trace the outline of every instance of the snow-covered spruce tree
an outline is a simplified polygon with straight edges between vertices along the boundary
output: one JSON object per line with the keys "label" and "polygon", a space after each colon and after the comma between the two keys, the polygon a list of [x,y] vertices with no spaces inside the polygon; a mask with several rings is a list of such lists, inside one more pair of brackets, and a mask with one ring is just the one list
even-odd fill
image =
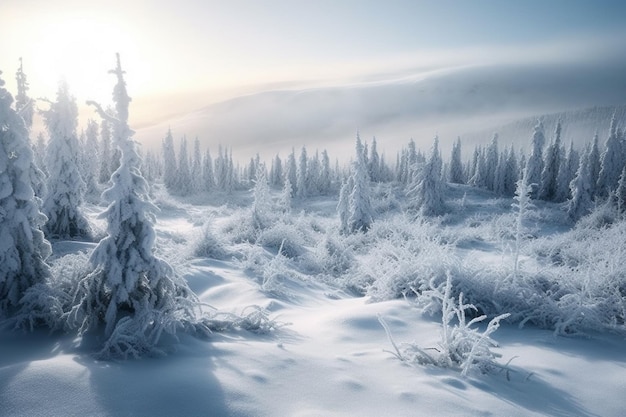
{"label": "snow-covered spruce tree", "polygon": [[518,275],[519,269],[519,259],[521,244],[525,234],[524,221],[527,213],[533,206],[530,198],[530,194],[533,188],[527,183],[527,170],[524,168],[522,177],[516,184],[514,199],[515,201],[512,205],[513,208],[517,210],[515,236],[515,248],[514,255],[513,276],[515,279]]}
{"label": "snow-covered spruce tree", "polygon": [[432,216],[441,214],[445,209],[445,205],[443,197],[444,187],[442,176],[442,161],[438,146],[438,137],[435,137],[431,150],[430,157],[422,169],[414,174],[414,178],[407,191],[407,197],[409,200],[409,208],[414,211],[424,216]]}
{"label": "snow-covered spruce tree", "polygon": [[163,159],[164,163],[163,172],[163,182],[167,190],[171,193],[175,192],[177,181],[177,165],[174,147],[174,141],[171,129],[168,129],[166,136],[163,140],[162,145]]}
{"label": "snow-covered spruce tree", "polygon": [[189,162],[189,157],[187,149],[187,140],[184,135],[180,142],[180,148],[178,162],[178,167],[176,175],[175,189],[174,192],[179,195],[184,196],[191,194],[192,190],[190,165]]}
{"label": "snow-covered spruce tree", "polygon": [[591,147],[591,150],[589,154],[589,163],[591,178],[591,183],[594,188],[594,196],[595,194],[595,188],[598,182],[599,175],[601,168],[600,155],[598,143],[599,140],[597,132],[594,136]]}
{"label": "snow-covered spruce tree", "polygon": [[558,182],[559,174],[559,170],[561,166],[562,155],[561,140],[561,122],[559,120],[556,126],[554,137],[547,149],[545,153],[544,164],[542,172],[538,198],[545,201],[555,201],[556,199],[559,186]]}
{"label": "snow-covered spruce tree", "polygon": [[350,195],[354,187],[354,180],[351,174],[347,179],[343,181],[340,190],[338,203],[337,210],[339,216],[340,226],[340,233],[345,235],[350,234],[350,230],[348,225],[348,221],[350,216]]}
{"label": "snow-covered spruce tree", "polygon": [[365,150],[357,132],[356,145],[356,158],[353,164],[352,180],[353,186],[349,197],[348,220],[348,229],[350,233],[363,232],[367,232],[373,222],[373,212],[370,199],[370,188],[368,170],[364,157]]}
{"label": "snow-covered spruce tree", "polygon": [[454,144],[452,150],[451,158],[449,166],[449,180],[451,183],[462,184],[464,183],[464,177],[462,161],[461,156],[461,140],[459,136]]}
{"label": "snow-covered spruce tree", "polygon": [[512,145],[506,158],[506,164],[504,174],[504,196],[512,196],[515,192],[516,188],[516,184],[519,178],[518,174],[519,168],[515,151]]}
{"label": "snow-covered spruce tree", "polygon": [[321,167],[319,157],[319,153],[316,149],[315,155],[308,160],[307,167],[307,173],[306,177],[307,189],[307,195],[311,196],[320,195],[320,183],[319,185]]}
{"label": "snow-covered spruce tree", "polygon": [[279,155],[277,154],[272,161],[269,180],[271,186],[276,188],[280,188],[283,184],[283,170],[282,161]]}
{"label": "snow-covered spruce tree", "polygon": [[191,160],[190,183],[191,187],[191,191],[194,195],[198,193],[203,189],[202,182],[202,157],[200,149],[200,142],[197,136],[194,141],[194,148],[193,155]]}
{"label": "snow-covered spruce tree", "polygon": [[543,131],[543,124],[539,120],[534,128],[534,131],[532,141],[532,149],[525,166],[527,179],[527,184],[532,187],[531,194],[532,199],[537,198],[539,192],[538,188],[541,183],[541,177],[543,170],[543,147],[545,143],[545,137]]}
{"label": "snow-covered spruce tree", "polygon": [[[573,145],[573,142],[570,142],[570,146],[566,157],[561,160],[561,166],[559,170],[557,182],[557,191],[555,199],[556,202],[563,202],[568,200],[571,196],[569,185],[575,177],[579,164],[579,156]],[[593,180],[591,182],[593,185]]]}
{"label": "snow-covered spruce tree", "polygon": [[252,215],[254,227],[259,230],[265,229],[270,226],[270,220],[272,208],[271,196],[267,176],[267,172],[264,164],[260,163],[255,172],[256,176],[253,194],[254,195],[254,199],[252,207]]}
{"label": "snow-covered spruce tree", "polygon": [[33,154],[28,141],[28,130],[22,117],[11,107],[13,100],[11,95],[4,87],[4,82],[0,77],[0,319],[4,319],[18,312],[23,294],[29,288],[44,281],[49,275],[49,270],[45,260],[51,253],[51,248],[41,229],[46,220],[45,216],[41,213],[35,200],[30,178],[30,169],[32,164]]}
{"label": "snow-covered spruce tree", "polygon": [[296,195],[301,198],[307,197],[308,193],[307,175],[307,165],[308,159],[307,154],[306,147],[303,146],[301,152],[298,162],[296,173]]}
{"label": "snow-covered spruce tree", "polygon": [[377,142],[375,136],[372,141],[370,152],[370,157],[368,163],[368,169],[370,180],[373,182],[381,182],[380,159],[377,148]]}
{"label": "snow-covered spruce tree", "polygon": [[[16,74],[17,90],[18,92],[15,98],[15,110],[24,120],[25,125],[29,133],[32,126],[34,111],[33,101],[28,95],[29,88],[26,75],[23,70],[22,58],[19,59],[20,64]],[[41,200],[47,193],[46,182],[46,176],[44,166],[40,159],[34,158],[31,160],[30,177],[32,186],[39,205],[43,204]],[[29,144],[34,151],[35,147],[30,142],[30,134],[28,137]]]}
{"label": "snow-covered spruce tree", "polygon": [[89,237],[91,230],[87,220],[80,210],[82,204],[85,185],[80,173],[77,154],[79,146],[76,130],[78,112],[75,100],[70,94],[66,82],[61,82],[57,94],[57,100],[50,103],[50,109],[43,112],[45,122],[50,138],[48,143],[46,164],[49,174],[47,185],[47,193],[43,202],[43,212],[49,218],[44,228],[46,235],[60,238]]}
{"label": "snow-covered spruce tree", "polygon": [[213,169],[213,164],[211,155],[209,149],[207,149],[203,158],[202,175],[203,180],[202,181],[204,191],[212,191],[215,187],[215,179]]}
{"label": "snow-covered spruce tree", "polygon": [[116,105],[115,117],[105,113],[97,103],[87,102],[95,106],[100,116],[110,121],[113,127],[115,143],[121,150],[122,157],[120,166],[112,176],[112,186],[102,194],[111,203],[101,216],[107,219],[107,236],[99,242],[90,259],[93,270],[78,285],[71,310],[66,314],[68,327],[79,331],[81,336],[90,331],[103,330],[105,341],[100,355],[104,357],[118,357],[139,356],[154,350],[163,332],[175,333],[180,327],[208,331],[198,318],[198,305],[197,298],[182,279],[175,274],[171,266],[154,255],[155,234],[153,213],[156,208],[148,201],[148,185],[139,170],[140,161],[136,143],[132,138],[133,133],[128,124],[129,99],[118,54],[116,68],[111,71],[118,79],[113,91],[113,99]]}
{"label": "snow-covered spruce tree", "polygon": [[597,191],[598,195],[605,197],[612,191],[616,189],[622,169],[624,166],[624,157],[622,147],[621,139],[617,131],[615,113],[611,121],[609,136],[606,142],[604,151],[601,156],[601,167],[598,178],[597,185]]}
{"label": "snow-covered spruce tree", "polygon": [[501,196],[505,195],[504,188],[505,190],[505,184],[506,160],[508,152],[508,149],[505,149],[499,156],[497,165],[495,173],[494,184],[494,190],[493,190],[496,194]]}
{"label": "snow-covered spruce tree", "polygon": [[288,214],[291,212],[293,191],[292,188],[291,183],[287,177],[286,177],[284,181],[282,191],[279,197],[279,205],[281,210],[283,214]]}
{"label": "snow-covered spruce tree", "polygon": [[498,134],[494,132],[494,135],[490,144],[487,148],[485,153],[484,162],[484,174],[485,188],[491,191],[496,191],[496,180],[499,157],[498,144]]}
{"label": "snow-covered spruce tree", "polygon": [[589,146],[587,146],[584,151],[583,155],[581,156],[578,170],[574,179],[570,184],[571,194],[571,198],[568,202],[567,212],[569,217],[574,221],[576,221],[591,211],[593,207],[593,191],[594,187],[591,183],[591,170],[589,164],[589,157],[591,150]]}
{"label": "snow-covered spruce tree", "polygon": [[332,180],[331,179],[331,172],[329,156],[327,151],[323,149],[322,154],[321,169],[319,181],[319,190],[322,195],[327,195],[330,193]]}
{"label": "snow-covered spruce tree", "polygon": [[287,159],[285,167],[285,180],[289,180],[293,189],[292,196],[296,196],[297,180],[297,166],[295,154],[295,149],[293,148]]}
{"label": "snow-covered spruce tree", "polygon": [[15,98],[15,109],[19,115],[23,118],[26,128],[29,129],[32,127],[34,112],[33,100],[28,95],[29,85],[27,81],[27,78],[23,70],[23,64],[21,56],[19,59],[19,67],[16,73],[17,89],[17,94]]}
{"label": "snow-covered spruce tree", "polygon": [[107,183],[110,179],[112,171],[111,170],[111,165],[113,154],[111,147],[111,135],[109,123],[103,120],[100,126],[100,148],[101,152],[100,159],[100,165],[98,177],[98,181],[101,185]]}
{"label": "snow-covered spruce tree", "polygon": [[83,162],[82,173],[86,188],[88,194],[93,194],[98,191],[98,187],[97,187],[100,163],[100,155],[98,139],[98,125],[94,120],[89,120],[87,126],[85,133],[85,148],[83,154]]}

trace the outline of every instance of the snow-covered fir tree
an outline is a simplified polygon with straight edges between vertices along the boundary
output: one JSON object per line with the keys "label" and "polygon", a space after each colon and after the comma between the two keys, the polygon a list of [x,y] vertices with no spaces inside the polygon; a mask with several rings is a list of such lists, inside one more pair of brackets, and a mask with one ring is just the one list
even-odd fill
{"label": "snow-covered fir tree", "polygon": [[283,169],[282,160],[278,154],[273,158],[270,171],[269,180],[271,186],[276,188],[280,188],[283,184]]}
{"label": "snow-covered fir tree", "polygon": [[407,196],[411,209],[424,216],[430,216],[442,214],[445,209],[444,198],[443,200],[444,185],[442,177],[442,161],[438,145],[438,137],[435,137],[429,158],[423,168],[414,174],[414,178],[407,190]]}
{"label": "snow-covered fir tree", "polygon": [[541,177],[543,170],[543,147],[545,143],[545,137],[543,131],[543,124],[539,120],[534,128],[531,152],[525,165],[526,173],[528,184],[531,188],[531,198],[535,199],[538,195],[541,182]]}
{"label": "snow-covered fir tree", "polygon": [[99,193],[98,185],[100,162],[100,155],[98,135],[99,125],[94,121],[89,119],[85,133],[85,146],[82,161],[82,173],[83,179],[86,185],[86,193],[94,195]]}
{"label": "snow-covered fir tree", "polygon": [[322,195],[327,195],[330,193],[332,180],[331,175],[330,161],[329,158],[328,153],[325,149],[322,151],[321,166],[321,170],[319,180],[319,190]]}
{"label": "snow-covered fir tree", "polygon": [[296,174],[296,195],[301,198],[307,197],[308,193],[307,185],[307,174],[308,176],[307,167],[308,159],[307,154],[306,147],[303,146],[301,152],[298,162]]}
{"label": "snow-covered fir tree", "polygon": [[101,153],[100,158],[99,181],[100,184],[104,184],[109,181],[112,173],[111,168],[113,156],[111,141],[111,135],[109,123],[103,120],[100,124],[100,149]]}
{"label": "snow-covered fir tree", "polygon": [[465,182],[464,179],[463,167],[461,155],[461,140],[459,136],[453,146],[451,156],[449,167],[449,175],[448,173],[449,182],[458,184],[462,184]]}
{"label": "snow-covered fir tree", "polygon": [[[36,146],[30,143],[30,130],[32,127],[34,112],[34,105],[33,101],[28,95],[29,86],[26,75],[23,70],[22,58],[19,58],[19,66],[16,74],[17,90],[17,94],[15,98],[15,110],[24,120],[25,125],[29,133],[27,138],[32,149],[35,150]],[[41,158],[36,157],[32,159],[29,176],[30,176],[32,186],[39,205],[41,205],[43,199],[47,192],[46,183],[46,173],[42,159],[45,154],[45,149],[41,154]]]}
{"label": "snow-covered fir tree", "polygon": [[572,220],[576,221],[591,211],[593,207],[593,184],[591,184],[591,170],[589,164],[589,157],[591,150],[587,145],[580,159],[579,167],[577,171],[576,176],[570,185],[571,193],[571,198],[568,202],[567,211],[568,215]]}
{"label": "snow-covered fir tree", "polygon": [[291,212],[293,191],[291,184],[287,176],[284,181],[283,186],[281,193],[279,197],[279,203],[281,210],[285,215]]}
{"label": "snow-covered fir tree", "polygon": [[176,174],[175,189],[175,193],[182,196],[188,196],[192,191],[191,173],[189,161],[189,156],[187,148],[187,140],[185,136],[181,137],[178,159],[178,164]]}
{"label": "snow-covered fir tree", "polygon": [[20,310],[20,302],[25,291],[36,284],[44,282],[49,275],[49,270],[46,260],[51,253],[51,248],[41,229],[46,220],[35,200],[30,178],[30,170],[33,163],[33,155],[28,138],[28,130],[23,118],[12,108],[13,98],[4,87],[4,82],[0,77],[0,319],[8,318]]}
{"label": "snow-covered fir tree", "polygon": [[380,163],[380,157],[377,148],[377,144],[376,137],[372,138],[372,143],[370,151],[370,155],[368,163],[368,169],[370,180],[374,182],[381,182],[382,180],[381,176]]}
{"label": "snow-covered fir tree", "polygon": [[622,169],[624,166],[624,159],[622,141],[617,128],[615,115],[613,115],[611,122],[609,136],[607,139],[604,150],[601,155],[600,160],[601,169],[598,176],[597,187],[597,192],[600,196],[605,197],[612,191],[616,189]]}
{"label": "snow-covered fir tree", "polygon": [[594,188],[594,194],[595,192],[595,188],[598,182],[599,175],[601,168],[600,156],[599,147],[599,138],[597,132],[593,138],[591,149],[589,155],[589,163],[591,178],[591,183]]}
{"label": "snow-covered fir tree", "polygon": [[165,186],[170,193],[173,193],[176,188],[177,182],[177,166],[173,135],[171,129],[168,129],[166,136],[163,140],[162,145],[162,149],[164,165],[163,168],[163,182]]}
{"label": "snow-covered fir tree", "polygon": [[122,157],[120,166],[112,176],[112,186],[104,192],[103,197],[111,203],[102,215],[107,221],[107,236],[101,240],[91,255],[92,272],[81,281],[75,294],[74,305],[68,315],[68,324],[70,328],[78,329],[80,334],[99,329],[103,330],[105,341],[101,356],[138,356],[153,350],[163,332],[174,333],[181,328],[197,325],[196,312],[197,299],[184,281],[175,274],[171,266],[154,255],[155,235],[154,227],[155,219],[153,213],[156,208],[148,200],[148,186],[139,169],[140,160],[128,121],[130,99],[128,95],[118,54],[116,68],[111,71],[118,79],[113,92],[116,110],[114,117],[106,113],[94,102],[100,116],[112,122],[116,146],[120,147]]}
{"label": "snow-covered fir tree", "polygon": [[43,202],[43,212],[49,218],[44,228],[46,235],[60,238],[83,237],[89,236],[91,232],[90,227],[86,218],[81,211],[85,186],[78,165],[78,155],[79,145],[76,130],[78,113],[75,99],[70,95],[67,83],[61,82],[58,89],[56,102],[50,102],[50,109],[43,112],[45,124],[50,138],[47,149],[46,163],[49,173],[47,185],[47,193]]}
{"label": "snow-covered fir tree", "polygon": [[196,137],[194,141],[194,149],[191,167],[191,191],[195,194],[200,192],[203,188],[202,165],[202,158],[199,139]]}
{"label": "snow-covered fir tree", "polygon": [[348,224],[347,228],[351,233],[368,231],[373,221],[373,212],[370,199],[370,188],[368,170],[365,160],[365,150],[357,132],[356,145],[356,157],[353,166],[352,178],[353,186],[349,198],[349,214],[347,222]]}
{"label": "snow-covered fir tree", "polygon": [[511,196],[514,194],[517,187],[517,183],[519,178],[519,168],[517,159],[515,151],[513,146],[511,146],[508,153],[506,157],[506,166],[504,172],[504,176],[503,180],[504,184],[503,194],[506,196]]}
{"label": "snow-covered fir tree", "polygon": [[207,149],[204,156],[203,160],[202,173],[202,182],[204,191],[212,191],[215,187],[215,180],[213,168],[213,163],[209,148]]}
{"label": "snow-covered fir tree", "polygon": [[285,169],[285,180],[289,180],[293,189],[292,196],[295,196],[297,191],[297,166],[295,154],[295,150],[294,147],[288,157]]}
{"label": "snow-covered fir tree", "polygon": [[545,155],[538,196],[538,198],[547,201],[556,201],[558,189],[559,170],[561,166],[562,155],[561,138],[561,123],[559,120],[556,125],[554,136],[546,150]]}
{"label": "snow-covered fir tree", "polygon": [[28,129],[32,128],[34,112],[34,104],[32,99],[28,96],[29,84],[25,72],[24,74],[22,57],[19,57],[19,66],[16,73],[17,89],[17,93],[15,97],[15,109],[20,116],[24,119],[25,125]]}
{"label": "snow-covered fir tree", "polygon": [[[575,177],[580,162],[578,153],[574,148],[573,142],[571,142],[566,157],[562,158],[557,181],[557,191],[555,199],[556,202],[563,202],[571,198],[571,191],[569,186],[571,182]],[[590,181],[593,185],[593,180]]]}
{"label": "snow-covered fir tree", "polygon": [[351,231],[349,227],[350,209],[350,195],[354,187],[354,177],[351,175],[342,182],[340,190],[337,208],[340,224],[340,230],[339,228],[341,234],[350,234]]}
{"label": "snow-covered fir tree", "polygon": [[306,177],[307,189],[307,193],[309,196],[320,195],[320,171],[321,169],[319,157],[319,153],[316,149],[315,155],[308,160],[307,167],[307,173]]}
{"label": "snow-covered fir tree", "polygon": [[483,179],[485,188],[491,191],[496,191],[496,180],[498,165],[499,158],[498,143],[498,135],[499,134],[495,133],[489,146],[487,147],[484,158],[484,175]]}
{"label": "snow-covered fir tree", "polygon": [[254,188],[253,192],[254,198],[252,206],[252,214],[254,227],[257,229],[264,229],[270,226],[270,220],[272,212],[272,205],[269,184],[267,177],[267,171],[264,164],[260,163],[255,171],[256,177],[254,181]]}

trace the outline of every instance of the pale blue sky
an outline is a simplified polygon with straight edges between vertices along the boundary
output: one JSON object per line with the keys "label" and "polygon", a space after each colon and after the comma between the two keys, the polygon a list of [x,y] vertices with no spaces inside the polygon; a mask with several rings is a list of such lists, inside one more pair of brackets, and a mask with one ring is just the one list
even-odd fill
{"label": "pale blue sky", "polygon": [[[109,96],[110,84],[106,71],[113,63],[113,54],[119,50],[128,73],[129,90],[143,109],[157,115],[180,112],[244,91],[251,91],[249,86],[306,80],[343,81],[375,73],[400,72],[409,69],[480,63],[496,60],[516,60],[547,59],[552,56],[593,56],[603,44],[626,51],[626,1],[534,0],[515,1],[491,0],[458,1],[280,0],[269,1],[251,0],[210,1],[202,0],[112,0],[106,1],[76,0],[1,0],[0,5],[0,68],[11,89],[19,55],[23,56],[33,95],[52,95],[59,77],[65,75],[79,101],[89,97],[101,99]],[[171,99],[167,109],[155,107],[165,95]]]}

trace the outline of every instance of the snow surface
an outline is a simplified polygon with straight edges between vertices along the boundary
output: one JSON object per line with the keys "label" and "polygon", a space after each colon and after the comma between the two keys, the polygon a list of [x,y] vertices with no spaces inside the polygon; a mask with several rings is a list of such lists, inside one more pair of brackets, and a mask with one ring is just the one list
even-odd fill
{"label": "snow surface", "polygon": [[[492,337],[501,345],[496,350],[503,364],[510,360],[509,371],[484,375],[476,374],[463,378],[456,370],[406,364],[389,352],[393,349],[376,316],[383,316],[397,342],[417,342],[422,348],[436,348],[441,328],[437,317],[424,316],[413,303],[402,299],[372,303],[368,297],[358,297],[305,276],[281,278],[272,291],[263,290],[262,278],[241,266],[245,263],[235,255],[221,260],[191,257],[187,248],[206,220],[221,226],[238,207],[186,203],[161,196],[156,199],[161,209],[157,226],[159,251],[179,269],[202,300],[223,311],[240,313],[250,304],[266,308],[274,320],[287,324],[270,334],[257,334],[243,331],[214,334],[208,341],[182,335],[169,356],[119,362],[96,361],[70,337],[39,331],[30,334],[0,333],[0,416],[379,416],[623,416],[626,409],[626,343],[623,336],[602,333],[589,338],[555,337],[552,331],[504,324]],[[480,190],[466,195],[467,204],[475,203],[466,215],[495,214],[505,206]],[[337,222],[333,212],[337,202],[320,198],[304,203],[323,222]],[[502,258],[497,245],[486,242],[469,250],[459,249],[459,253],[497,262]],[[80,242],[57,242],[54,246],[55,255],[94,247]],[[238,195],[242,202],[250,197]],[[227,248],[235,254],[237,246]]]}

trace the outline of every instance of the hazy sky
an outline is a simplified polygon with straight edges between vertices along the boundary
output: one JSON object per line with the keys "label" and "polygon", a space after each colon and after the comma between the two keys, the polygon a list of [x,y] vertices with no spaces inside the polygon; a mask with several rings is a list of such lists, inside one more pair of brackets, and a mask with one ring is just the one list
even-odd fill
{"label": "hazy sky", "polygon": [[548,59],[552,55],[591,56],[600,46],[607,45],[626,51],[626,1],[532,0],[516,1],[492,0],[456,1],[282,0],[278,1],[138,0],[0,0],[0,69],[9,88],[14,91],[14,76],[19,57],[23,57],[33,96],[53,96],[59,79],[64,76],[80,103],[89,98],[109,100],[113,79],[105,72],[114,65],[114,52],[121,52],[129,90],[135,101],[132,111],[135,124],[145,125],[154,119],[195,109],[236,94],[277,86],[314,84],[321,82],[345,82],[375,74],[401,73],[408,69],[425,69],[502,60]]}

